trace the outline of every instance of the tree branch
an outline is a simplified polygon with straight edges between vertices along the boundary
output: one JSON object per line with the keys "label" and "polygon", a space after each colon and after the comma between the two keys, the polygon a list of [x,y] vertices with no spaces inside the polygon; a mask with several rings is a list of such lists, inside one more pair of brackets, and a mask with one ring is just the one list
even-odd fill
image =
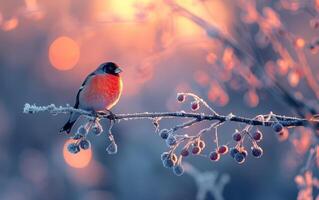
{"label": "tree branch", "polygon": [[[33,114],[41,112],[48,112],[54,114],[76,112],[90,118],[96,118],[94,117],[109,119],[120,120],[124,119],[125,120],[150,119],[163,118],[190,118],[197,119],[197,122],[204,121],[214,121],[214,120],[222,122],[229,121],[237,122],[255,126],[271,126],[277,122],[281,123],[284,127],[301,126],[307,126],[315,123],[319,123],[317,120],[311,119],[300,118],[284,116],[272,114],[272,116],[278,120],[273,120],[265,121],[252,118],[243,117],[234,115],[233,114],[229,115],[209,114],[189,112],[180,111],[178,112],[147,112],[127,114],[117,114],[111,115],[108,113],[94,113],[80,109],[76,109],[68,105],[63,107],[64,106],[56,106],[53,104],[46,106],[41,106],[31,105],[27,103],[24,107],[24,113],[29,113]],[[271,114],[266,115],[262,115],[266,118]]]}

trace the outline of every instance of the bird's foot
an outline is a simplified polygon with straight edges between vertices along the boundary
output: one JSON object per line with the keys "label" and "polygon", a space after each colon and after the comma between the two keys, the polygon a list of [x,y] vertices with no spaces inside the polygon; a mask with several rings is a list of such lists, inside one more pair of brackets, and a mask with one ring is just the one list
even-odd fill
{"label": "bird's foot", "polygon": [[109,112],[108,118],[112,121],[115,121],[116,117],[116,115],[112,112],[110,110],[106,110]]}
{"label": "bird's foot", "polygon": [[104,110],[106,111],[102,111],[96,112],[96,116],[101,118],[101,117],[105,116],[103,117],[107,116],[105,117],[112,121],[115,121],[116,117],[116,115],[112,112],[109,110]]}

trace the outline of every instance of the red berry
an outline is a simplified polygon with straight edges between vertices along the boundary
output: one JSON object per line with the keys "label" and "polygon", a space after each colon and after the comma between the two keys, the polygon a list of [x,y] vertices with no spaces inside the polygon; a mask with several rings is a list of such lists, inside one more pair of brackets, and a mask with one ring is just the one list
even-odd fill
{"label": "red berry", "polygon": [[200,140],[196,140],[193,145],[196,146],[198,146],[202,151],[205,147],[205,142],[204,141],[199,139]]}
{"label": "red berry", "polygon": [[230,151],[230,155],[234,158],[237,153],[239,152],[237,148],[231,148]]}
{"label": "red berry", "polygon": [[254,140],[258,142],[262,140],[263,135],[262,134],[259,130],[255,130],[257,131],[253,132],[252,136]]}
{"label": "red berry", "polygon": [[235,132],[233,135],[233,140],[237,142],[239,142],[242,138],[241,134],[239,132]]}
{"label": "red berry", "polygon": [[223,155],[227,153],[228,151],[228,146],[224,145],[220,145],[222,146],[219,146],[218,151],[218,153]]}
{"label": "red berry", "polygon": [[220,159],[220,155],[215,151],[212,151],[209,156],[209,158],[213,161],[218,161]]}
{"label": "red berry", "polygon": [[195,101],[191,103],[191,108],[194,112],[195,111],[199,109],[199,103],[196,101]]}
{"label": "red berry", "polygon": [[160,137],[163,139],[167,139],[169,135],[170,131],[167,129],[162,129],[159,133]]}
{"label": "red berry", "polygon": [[185,100],[185,95],[181,94],[178,94],[177,97],[178,102],[184,102]]}
{"label": "red berry", "polygon": [[241,164],[245,161],[245,157],[247,157],[242,153],[239,152],[235,154],[234,159],[240,164]]}
{"label": "red berry", "polygon": [[200,147],[196,146],[195,145],[192,149],[192,153],[195,155],[196,155],[200,154],[201,150]]}
{"label": "red berry", "polygon": [[252,155],[257,158],[260,158],[262,156],[263,152],[262,148],[258,147],[252,147],[251,152],[252,150]]}
{"label": "red berry", "polygon": [[187,157],[189,154],[189,153],[188,149],[182,149],[181,154],[183,157]]}
{"label": "red berry", "polygon": [[194,145],[194,146],[198,146],[202,151],[205,147],[205,142],[203,140],[199,140],[195,142]]}

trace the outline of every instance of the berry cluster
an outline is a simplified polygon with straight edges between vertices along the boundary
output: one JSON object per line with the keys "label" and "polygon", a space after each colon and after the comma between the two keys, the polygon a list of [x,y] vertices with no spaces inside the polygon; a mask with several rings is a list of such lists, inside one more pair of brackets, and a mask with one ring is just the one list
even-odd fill
{"label": "berry cluster", "polygon": [[71,137],[75,142],[69,144],[67,148],[69,152],[75,154],[79,152],[80,152],[81,149],[84,150],[91,148],[91,144],[87,137],[88,134],[91,133],[97,136],[101,134],[103,131],[103,129],[101,125],[98,121],[90,121],[84,125],[81,125],[78,129],[76,133]]}
{"label": "berry cluster", "polygon": [[184,169],[181,163],[181,159],[178,159],[176,155],[177,154],[175,154],[171,152],[165,152],[161,154],[161,159],[164,167],[167,168],[172,168],[175,175],[179,176],[183,175],[184,171]]}
{"label": "berry cluster", "polygon": [[[191,102],[191,108],[193,111],[197,111],[200,107],[199,100],[197,99],[194,100],[196,101]],[[186,97],[184,94],[180,93],[178,94],[177,95],[177,101],[181,103],[185,101]]]}
{"label": "berry cluster", "polygon": [[248,127],[240,132],[237,129],[235,132],[232,136],[233,140],[237,142],[236,146],[230,149],[230,155],[237,163],[241,164],[245,162],[247,155],[248,157],[248,152],[244,146],[243,143],[244,139],[248,136],[252,144],[251,149],[251,153],[253,157],[260,158],[263,154],[263,149],[257,144],[262,140],[263,136],[263,135],[261,131],[257,129],[253,132],[251,134],[248,130],[249,127]]}
{"label": "berry cluster", "polygon": [[[164,167],[173,169],[174,174],[179,176],[183,174],[184,171],[181,160],[191,155],[200,155],[207,156],[212,161],[216,161],[220,160],[221,156],[229,153],[232,158],[238,163],[240,164],[244,163],[248,155],[248,152],[244,145],[244,140],[247,138],[251,142],[250,153],[254,158],[260,158],[263,154],[263,150],[259,144],[263,138],[262,132],[257,128],[250,124],[240,131],[236,130],[232,135],[232,139],[235,143],[234,147],[229,148],[229,146],[225,144],[219,145],[217,128],[224,123],[222,122],[213,123],[210,127],[201,130],[198,134],[192,136],[175,134],[178,129],[189,127],[197,122],[195,121],[190,121],[180,125],[178,125],[170,129],[163,129],[159,130],[159,120],[156,121],[156,127],[159,131],[159,135],[165,142],[170,149],[162,154],[161,157]],[[253,119],[263,122],[269,122],[269,120],[273,119],[272,126],[273,131],[281,138],[288,133],[282,124],[278,122],[276,117],[272,112],[268,115],[259,115]],[[216,115],[218,115],[207,103],[195,95],[187,93],[179,93],[177,96],[177,102],[185,102],[187,96],[191,96],[195,100],[191,102],[190,109],[194,111],[198,110],[201,103]],[[206,146],[205,142],[202,138],[202,134],[213,129],[215,130],[215,135],[214,142],[216,143],[216,147],[206,155],[203,152]],[[181,149],[179,153],[176,153],[178,147]],[[233,115],[229,115],[229,119],[234,116]]]}

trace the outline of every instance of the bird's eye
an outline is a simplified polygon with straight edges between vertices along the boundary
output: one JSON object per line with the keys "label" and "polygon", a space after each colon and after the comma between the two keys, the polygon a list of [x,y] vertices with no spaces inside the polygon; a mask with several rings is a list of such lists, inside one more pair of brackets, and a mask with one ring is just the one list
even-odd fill
{"label": "bird's eye", "polygon": [[108,71],[107,65],[104,65],[103,67],[103,71],[106,72]]}

